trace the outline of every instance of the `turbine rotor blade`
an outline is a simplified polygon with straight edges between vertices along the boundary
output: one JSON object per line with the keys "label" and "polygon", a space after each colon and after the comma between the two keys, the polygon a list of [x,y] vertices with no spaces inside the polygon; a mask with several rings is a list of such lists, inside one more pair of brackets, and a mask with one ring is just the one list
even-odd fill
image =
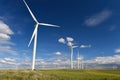
{"label": "turbine rotor blade", "polygon": [[37,31],[38,25],[37,23],[35,26],[35,28],[31,38],[29,43],[28,46],[29,47]]}
{"label": "turbine rotor blade", "polygon": [[52,27],[59,27],[61,26],[51,24],[43,23],[39,23],[39,25]]}
{"label": "turbine rotor blade", "polygon": [[31,10],[25,1],[25,0],[22,1],[25,3],[25,4],[27,8],[33,19],[37,24],[38,22]]}
{"label": "turbine rotor blade", "polygon": [[72,48],[77,48],[79,46],[72,46]]}

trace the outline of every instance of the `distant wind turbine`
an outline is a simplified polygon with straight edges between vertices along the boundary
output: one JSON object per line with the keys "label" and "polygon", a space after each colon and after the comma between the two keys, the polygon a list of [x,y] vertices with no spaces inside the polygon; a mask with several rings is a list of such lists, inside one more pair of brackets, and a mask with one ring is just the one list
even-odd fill
{"label": "distant wind turbine", "polygon": [[79,47],[77,46],[72,46],[75,45],[71,42],[68,42],[68,46],[70,47],[70,51],[71,57],[70,59],[71,69],[73,69],[73,49]]}
{"label": "distant wind turbine", "polygon": [[78,70],[80,66],[79,67],[80,63],[80,59],[79,52],[78,50],[77,62],[77,64]]}
{"label": "distant wind turbine", "polygon": [[84,56],[80,56],[80,64],[82,70],[84,68],[83,57]]}
{"label": "distant wind turbine", "polygon": [[35,23],[35,28],[33,32],[32,36],[28,45],[28,47],[29,47],[34,37],[34,44],[33,51],[33,55],[32,66],[32,70],[36,69],[35,68],[35,61],[36,53],[37,39],[38,27],[39,25],[44,26],[58,27],[61,27],[59,26],[51,24],[41,23],[40,24],[34,15],[25,1],[25,0],[22,1],[25,3],[25,4],[28,10],[36,24]]}
{"label": "distant wind turbine", "polygon": [[73,49],[79,47],[77,46],[72,46],[70,47],[71,51],[71,69],[73,69]]}
{"label": "distant wind turbine", "polygon": [[73,69],[73,49],[79,46],[74,46],[73,41],[75,40],[71,37],[66,37],[66,41],[64,38],[60,38],[58,41],[61,43],[66,44],[68,47],[69,45],[70,51],[70,68]]}

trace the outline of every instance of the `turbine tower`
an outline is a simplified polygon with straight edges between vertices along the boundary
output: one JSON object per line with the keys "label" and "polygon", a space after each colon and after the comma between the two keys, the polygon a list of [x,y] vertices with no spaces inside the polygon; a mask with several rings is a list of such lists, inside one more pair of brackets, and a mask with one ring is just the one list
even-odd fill
{"label": "turbine tower", "polygon": [[34,37],[34,42],[33,51],[33,55],[32,66],[32,70],[36,69],[35,68],[35,64],[36,50],[37,44],[37,40],[38,26],[42,25],[40,26],[44,26],[57,27],[61,27],[56,25],[43,23],[38,22],[38,21],[34,15],[25,1],[25,0],[22,1],[25,3],[25,4],[29,12],[36,24],[35,23],[35,28],[33,32],[32,36],[28,45],[28,47],[29,47]]}
{"label": "turbine tower", "polygon": [[78,52],[77,63],[78,66],[77,66],[79,70],[80,64],[80,59],[79,50]]}
{"label": "turbine tower", "polygon": [[82,70],[84,68],[83,57],[81,54],[80,59],[80,66]]}

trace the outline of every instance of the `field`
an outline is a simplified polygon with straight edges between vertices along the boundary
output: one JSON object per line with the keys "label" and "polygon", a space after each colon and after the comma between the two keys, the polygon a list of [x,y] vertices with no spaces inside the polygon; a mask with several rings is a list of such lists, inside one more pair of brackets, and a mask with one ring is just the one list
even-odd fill
{"label": "field", "polygon": [[0,80],[120,80],[120,70],[77,70],[61,69],[58,70],[56,69],[57,70],[53,69],[51,70],[38,70],[34,71],[28,70],[0,70]]}

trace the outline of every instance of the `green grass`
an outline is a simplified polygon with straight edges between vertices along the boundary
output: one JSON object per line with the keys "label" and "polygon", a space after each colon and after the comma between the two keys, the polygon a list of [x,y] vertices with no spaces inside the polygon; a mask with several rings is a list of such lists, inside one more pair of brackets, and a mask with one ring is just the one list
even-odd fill
{"label": "green grass", "polygon": [[57,69],[55,70],[38,70],[34,71],[28,70],[0,70],[0,80],[120,80],[120,70],[73,70],[63,69],[57,70]]}

